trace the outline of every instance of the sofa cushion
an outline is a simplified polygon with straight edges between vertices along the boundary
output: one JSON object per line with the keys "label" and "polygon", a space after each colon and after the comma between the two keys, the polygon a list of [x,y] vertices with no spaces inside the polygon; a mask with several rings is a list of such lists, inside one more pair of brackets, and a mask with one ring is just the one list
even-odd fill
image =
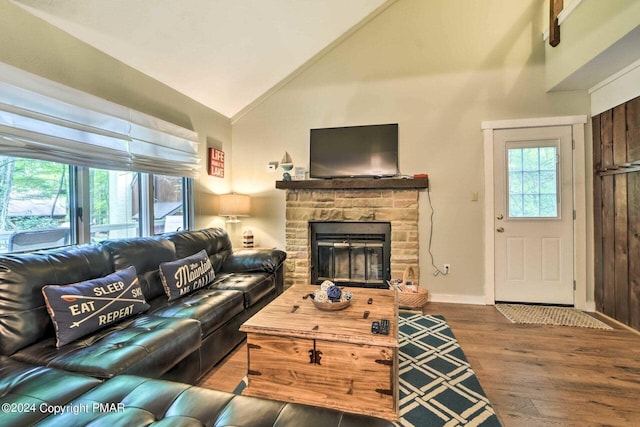
{"label": "sofa cushion", "polygon": [[245,308],[249,308],[261,300],[266,296],[275,292],[275,285],[273,275],[266,273],[235,273],[217,276],[211,288],[229,290],[237,290],[242,291],[243,295]]}
{"label": "sofa cushion", "polygon": [[55,405],[63,406],[68,402],[102,383],[99,379],[79,375],[45,367],[31,365],[16,361],[4,356],[0,356],[0,400],[1,404],[3,409],[0,413],[0,425],[6,426],[15,425],[30,425],[49,415],[44,409],[48,409]]}
{"label": "sofa cushion", "polygon": [[41,290],[44,285],[63,285],[106,276],[114,271],[109,261],[109,254],[102,247],[94,245],[83,245],[74,247],[27,254],[7,254],[0,256],[0,337],[0,352],[5,355],[9,355],[42,339],[54,336],[54,331],[49,313],[47,311]]}
{"label": "sofa cushion", "polygon": [[88,334],[121,321],[126,318],[145,311],[149,308],[141,291],[135,268],[132,266],[109,275],[105,277],[68,285],[46,285],[42,289],[47,307],[55,327],[57,340],[56,346],[60,347]]}
{"label": "sofa cushion", "polygon": [[110,254],[114,270],[119,270],[132,266],[136,267],[137,272],[141,287],[147,301],[149,301],[158,296],[165,295],[159,272],[159,265],[164,262],[173,261],[177,259],[174,245],[169,241],[165,239],[152,237],[141,237],[106,241],[102,243],[107,249]]}
{"label": "sofa cushion", "polygon": [[211,262],[205,250],[204,249],[188,257],[174,261],[161,263],[159,266],[161,280],[164,288],[169,300],[172,301],[204,287],[212,283],[215,275]]}
{"label": "sofa cushion", "polygon": [[331,409],[238,395],[222,391],[202,388],[186,384],[126,375],[122,375],[107,381],[89,391],[75,400],[74,404],[93,408],[95,403],[103,403],[105,410],[92,410],[76,414],[69,412],[49,417],[37,426],[131,425],[178,426],[199,426],[296,427],[392,427],[393,423],[379,418],[347,413]]}
{"label": "sofa cushion", "polygon": [[52,367],[101,378],[109,378],[123,373],[136,374],[158,378],[191,353],[199,348],[201,344],[200,322],[189,319],[164,318],[148,315],[141,315],[133,319],[125,321],[79,339],[60,348],[56,348],[54,338],[43,340],[16,353],[12,357],[23,362]]}
{"label": "sofa cushion", "polygon": [[389,421],[364,415],[346,413],[341,411],[315,406],[301,404],[289,403],[266,399],[240,395],[234,397],[226,406],[218,419],[216,426],[265,426],[284,427],[289,426],[320,427],[327,427],[331,426],[342,427],[390,427],[394,425]]}
{"label": "sofa cushion", "polygon": [[264,272],[275,273],[285,260],[286,256],[286,252],[276,249],[243,249],[234,251],[225,260],[221,269],[215,270],[223,272]]}
{"label": "sofa cushion", "polygon": [[225,323],[230,319],[244,310],[244,300],[242,291],[224,290],[203,290],[169,303],[168,305],[157,309],[152,309],[151,314],[156,316],[176,318],[188,318],[198,320],[201,324],[203,337],[206,337]]}
{"label": "sofa cushion", "polygon": [[211,260],[213,268],[216,272],[220,271],[225,260],[232,252],[232,246],[228,235],[224,229],[216,228],[211,228],[197,231],[183,231],[165,234],[163,237],[174,243],[177,258],[184,258],[201,250],[205,249]]}
{"label": "sofa cushion", "polygon": [[140,426],[155,425],[178,426],[215,426],[214,422],[229,401],[233,398],[233,394],[195,387],[181,383],[144,378],[136,376],[122,375],[108,381],[77,399],[74,404],[92,406],[96,402],[113,404],[115,411],[89,411],[78,414],[66,413],[48,419],[39,426],[83,425],[119,425]]}

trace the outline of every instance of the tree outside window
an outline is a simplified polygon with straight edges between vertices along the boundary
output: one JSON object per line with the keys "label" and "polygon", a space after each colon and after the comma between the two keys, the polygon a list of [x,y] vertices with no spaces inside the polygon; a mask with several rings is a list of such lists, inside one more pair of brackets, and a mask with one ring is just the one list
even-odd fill
{"label": "tree outside window", "polygon": [[19,231],[64,228],[70,229],[69,178],[69,169],[68,165],[47,161],[0,156],[0,252],[7,251],[11,235]]}

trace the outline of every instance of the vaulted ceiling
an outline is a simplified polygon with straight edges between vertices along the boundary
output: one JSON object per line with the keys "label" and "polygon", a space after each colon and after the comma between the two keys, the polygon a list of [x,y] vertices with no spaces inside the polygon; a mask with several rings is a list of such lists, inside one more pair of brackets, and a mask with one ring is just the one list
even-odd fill
{"label": "vaulted ceiling", "polygon": [[48,0],[12,0],[29,12],[120,61],[138,70],[228,117],[233,117],[259,99],[297,70],[321,54],[393,2],[393,0]]}

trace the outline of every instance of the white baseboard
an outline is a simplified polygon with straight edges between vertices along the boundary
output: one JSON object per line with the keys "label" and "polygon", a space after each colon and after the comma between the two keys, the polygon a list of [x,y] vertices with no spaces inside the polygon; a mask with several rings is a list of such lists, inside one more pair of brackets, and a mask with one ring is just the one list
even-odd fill
{"label": "white baseboard", "polygon": [[446,294],[437,294],[431,293],[429,300],[431,302],[453,303],[460,304],[485,305],[487,305],[484,294],[480,296],[476,295],[468,295]]}
{"label": "white baseboard", "polygon": [[587,301],[585,306],[585,310],[583,311],[590,312],[596,312],[596,306],[594,301]]}

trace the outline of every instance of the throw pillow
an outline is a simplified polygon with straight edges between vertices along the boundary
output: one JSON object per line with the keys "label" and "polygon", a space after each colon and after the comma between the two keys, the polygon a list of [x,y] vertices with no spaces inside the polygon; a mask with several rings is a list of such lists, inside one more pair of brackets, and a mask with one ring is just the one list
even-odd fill
{"label": "throw pillow", "polygon": [[56,346],[60,347],[88,334],[116,323],[126,318],[145,311],[150,307],[146,302],[138,281],[134,266],[115,272],[105,277],[67,285],[46,285],[42,289],[47,309],[52,319],[55,328],[57,340]]}
{"label": "throw pillow", "polygon": [[161,263],[159,267],[162,284],[170,302],[196,290],[206,286],[213,282],[215,275],[211,262],[207,254],[205,249],[193,255],[175,261],[169,262]]}

